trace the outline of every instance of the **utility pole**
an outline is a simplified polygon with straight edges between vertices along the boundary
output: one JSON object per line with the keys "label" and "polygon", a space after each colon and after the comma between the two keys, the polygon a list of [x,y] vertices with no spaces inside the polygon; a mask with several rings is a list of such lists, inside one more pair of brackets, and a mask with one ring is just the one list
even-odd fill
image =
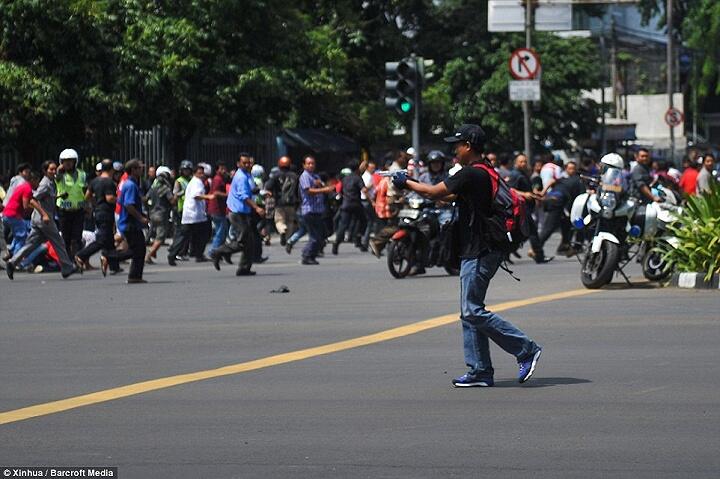
{"label": "utility pole", "polygon": [[[666,59],[667,90],[670,110],[674,107],[673,100],[673,33],[673,0],[667,0],[667,11],[666,11],[668,35],[667,44],[667,61]],[[674,127],[669,125],[670,141],[670,153],[669,158],[672,164],[674,164],[675,154],[675,148]]]}
{"label": "utility pole", "polygon": [[600,37],[601,58],[602,66],[601,72],[602,77],[601,84],[601,131],[600,133],[601,137],[600,141],[601,145],[601,152],[603,156],[607,151],[606,127],[605,110],[605,105],[606,101],[605,94],[605,82],[607,78],[607,70],[605,61],[606,55],[604,32],[604,27]]}
{"label": "utility pole", "polygon": [[[531,118],[530,101],[523,101],[522,106],[523,106],[524,128],[524,150],[529,162],[532,164],[533,159],[532,155],[531,134]],[[531,47],[532,9],[532,0],[525,0],[525,23],[526,47],[529,51]]]}

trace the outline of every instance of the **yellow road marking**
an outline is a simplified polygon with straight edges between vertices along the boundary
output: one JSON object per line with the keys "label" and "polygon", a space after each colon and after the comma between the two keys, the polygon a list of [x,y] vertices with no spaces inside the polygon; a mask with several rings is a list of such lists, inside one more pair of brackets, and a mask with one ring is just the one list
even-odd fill
{"label": "yellow road marking", "polygon": [[[458,321],[458,314],[452,314],[438,317],[347,340],[281,354],[213,369],[161,378],[127,385],[83,395],[0,413],[0,425],[24,420],[35,417],[42,416],[158,390],[189,383],[256,370],[306,359],[399,338],[442,326]],[[582,289],[546,295],[520,300],[505,302],[487,308],[498,312],[531,305],[591,294],[594,290]]]}

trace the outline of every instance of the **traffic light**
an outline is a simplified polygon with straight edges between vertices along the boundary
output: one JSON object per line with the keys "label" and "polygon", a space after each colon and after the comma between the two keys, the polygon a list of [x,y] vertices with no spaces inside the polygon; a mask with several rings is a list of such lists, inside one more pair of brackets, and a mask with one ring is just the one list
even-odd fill
{"label": "traffic light", "polygon": [[385,62],[386,77],[385,86],[386,91],[385,104],[387,108],[394,109],[399,113],[404,115],[413,113],[416,108],[416,95],[419,83],[417,63],[415,58],[410,58],[395,62]]}

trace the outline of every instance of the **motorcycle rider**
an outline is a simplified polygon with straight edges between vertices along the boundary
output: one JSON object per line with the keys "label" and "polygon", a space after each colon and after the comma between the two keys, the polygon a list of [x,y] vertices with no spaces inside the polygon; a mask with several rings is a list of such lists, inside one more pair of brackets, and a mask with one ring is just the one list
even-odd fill
{"label": "motorcycle rider", "polygon": [[640,148],[635,155],[636,164],[631,172],[631,187],[630,191],[631,195],[639,199],[641,204],[646,204],[652,202],[663,202],[662,198],[652,193],[651,187],[652,179],[650,166],[651,162],[650,154],[648,150],[644,148]]}
{"label": "motorcycle rider", "polygon": [[463,167],[454,175],[436,185],[429,185],[417,182],[410,182],[405,174],[398,172],[393,175],[393,184],[399,188],[407,188],[430,199],[457,200],[459,204],[458,228],[461,262],[461,315],[465,362],[469,368],[468,372],[452,381],[453,387],[488,387],[494,385],[494,370],[491,362],[488,339],[492,339],[505,351],[515,356],[519,365],[518,381],[523,383],[532,377],[542,349],[524,333],[498,315],[486,309],[485,298],[489,284],[505,255],[485,239],[483,218],[491,214],[493,201],[491,178],[486,171],[473,165],[484,161],[483,153],[485,140],[485,135],[480,125],[464,124],[459,127],[452,137],[444,138],[446,142],[455,144],[455,153]]}
{"label": "motorcycle rider", "polygon": [[[435,185],[447,179],[449,175],[445,169],[445,163],[447,159],[446,155],[437,150],[433,150],[428,154],[427,159],[428,171],[422,174],[419,178],[419,182],[431,185]],[[452,207],[445,202],[438,201],[435,206],[441,210],[438,220],[441,225],[446,223],[452,219]]]}

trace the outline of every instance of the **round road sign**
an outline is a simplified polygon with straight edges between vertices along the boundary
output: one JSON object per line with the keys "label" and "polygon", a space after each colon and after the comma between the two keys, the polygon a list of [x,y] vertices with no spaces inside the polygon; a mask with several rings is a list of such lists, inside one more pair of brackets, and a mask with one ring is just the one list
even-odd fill
{"label": "round road sign", "polygon": [[511,75],[517,80],[530,80],[535,79],[539,72],[541,67],[539,56],[535,51],[525,48],[517,48],[512,54],[509,60],[509,67]]}
{"label": "round road sign", "polygon": [[673,107],[668,109],[665,114],[664,118],[667,125],[671,127],[676,127],[683,123],[684,119],[684,113],[677,109]]}

